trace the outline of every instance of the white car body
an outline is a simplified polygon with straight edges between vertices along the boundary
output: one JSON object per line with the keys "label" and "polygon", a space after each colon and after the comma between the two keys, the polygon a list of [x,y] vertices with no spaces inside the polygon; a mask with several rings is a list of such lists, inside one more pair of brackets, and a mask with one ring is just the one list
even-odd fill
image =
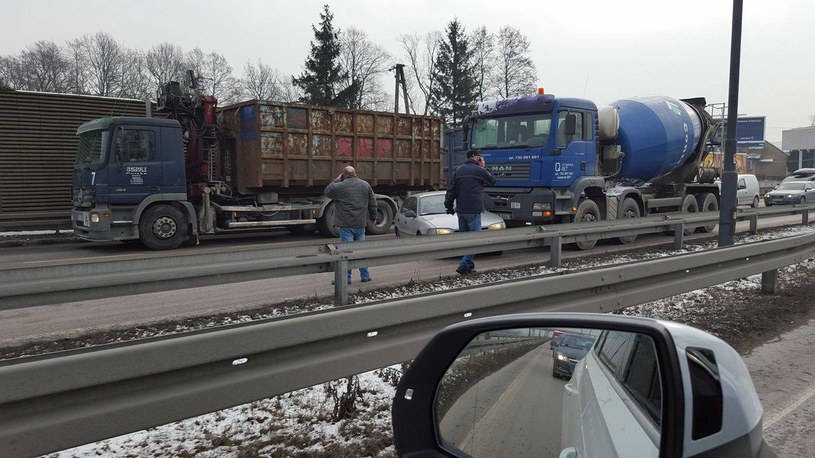
{"label": "white car body", "polygon": [[[691,327],[669,322],[662,322],[670,331],[682,367],[686,417],[684,428],[683,451],[685,457],[705,452],[715,457],[717,449],[722,452],[749,449],[748,444],[761,434],[763,410],[743,361],[736,351],[720,339]],[[659,416],[645,408],[649,401],[627,386],[635,360],[656,364],[646,358],[631,358],[633,345],[620,351],[623,363],[613,371],[603,360],[601,347],[605,339],[601,335],[592,349],[577,365],[570,381],[564,387],[562,446],[561,458],[617,456],[658,457],[660,442]],[[719,390],[720,415],[711,415],[707,412],[694,412],[694,396],[700,396],[693,389],[703,390],[717,385]],[[717,428],[704,420],[711,418],[724,418]],[[699,380],[691,380],[690,373],[703,374]],[[660,410],[662,401],[661,392],[653,392],[659,395]],[[624,333],[635,339],[637,334]],[[655,395],[650,402],[656,404]],[[656,368],[657,380],[660,368]],[[689,370],[692,364],[696,371]],[[625,374],[620,381],[620,372]]]}
{"label": "white car body", "polygon": [[[406,199],[399,211],[395,216],[395,230],[397,236],[442,235],[458,232],[458,216],[447,214],[444,205],[445,191],[435,191],[413,195]],[[505,228],[505,224],[501,217],[485,210],[481,216],[482,230],[497,230]]]}

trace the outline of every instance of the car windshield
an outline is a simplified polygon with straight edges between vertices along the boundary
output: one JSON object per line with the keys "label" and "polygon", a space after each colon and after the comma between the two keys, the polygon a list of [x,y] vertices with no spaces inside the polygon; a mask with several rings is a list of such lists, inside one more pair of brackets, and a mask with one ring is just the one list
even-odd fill
{"label": "car windshield", "polygon": [[446,209],[444,205],[445,194],[438,194],[436,195],[428,196],[421,198],[420,205],[420,215],[442,214],[446,213]]}
{"label": "car windshield", "polygon": [[501,148],[525,146],[539,146],[546,142],[550,131],[551,123],[551,113],[538,113],[540,114],[491,118],[480,118],[475,120],[472,127],[472,148],[476,149],[491,148]]}
{"label": "car windshield", "polygon": [[795,190],[797,191],[804,190],[806,186],[806,182],[786,182],[788,183],[783,183],[776,189],[781,190]]}
{"label": "car windshield", "polygon": [[590,349],[594,342],[594,339],[590,337],[577,336],[573,335],[567,335],[559,337],[559,346],[583,350],[586,350]]}
{"label": "car windshield", "polygon": [[79,135],[79,143],[75,165],[75,167],[84,169],[93,168],[105,162],[106,154],[106,147],[109,134],[108,130],[97,130],[85,132]]}

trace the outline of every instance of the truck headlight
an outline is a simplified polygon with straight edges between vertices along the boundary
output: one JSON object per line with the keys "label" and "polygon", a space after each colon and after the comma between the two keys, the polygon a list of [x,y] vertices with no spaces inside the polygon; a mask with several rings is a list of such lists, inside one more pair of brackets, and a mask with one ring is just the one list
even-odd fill
{"label": "truck headlight", "polygon": [[532,211],[539,210],[537,211],[544,210],[551,210],[551,206],[548,202],[546,203],[534,203],[532,207]]}
{"label": "truck headlight", "polygon": [[493,223],[488,226],[488,230],[501,230],[506,228],[505,222],[501,221],[499,222]]}
{"label": "truck headlight", "polygon": [[568,357],[566,355],[559,353],[557,355],[557,359],[560,361],[568,361]]}
{"label": "truck headlight", "polygon": [[432,229],[428,229],[427,235],[447,235],[452,234],[456,231],[450,228],[430,228]]}
{"label": "truck headlight", "polygon": [[100,215],[97,213],[91,213],[90,218],[92,223],[99,223],[100,221]]}

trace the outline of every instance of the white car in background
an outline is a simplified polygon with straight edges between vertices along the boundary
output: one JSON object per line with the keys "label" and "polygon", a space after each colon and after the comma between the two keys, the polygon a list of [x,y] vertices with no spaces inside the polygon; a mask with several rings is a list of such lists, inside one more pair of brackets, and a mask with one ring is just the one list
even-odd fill
{"label": "white car in background", "polygon": [[[413,195],[406,199],[395,217],[395,232],[397,236],[444,235],[451,234],[458,231],[458,216],[447,214],[444,204],[445,191],[434,191]],[[485,210],[481,216],[482,230],[500,230],[506,227],[501,217]]]}

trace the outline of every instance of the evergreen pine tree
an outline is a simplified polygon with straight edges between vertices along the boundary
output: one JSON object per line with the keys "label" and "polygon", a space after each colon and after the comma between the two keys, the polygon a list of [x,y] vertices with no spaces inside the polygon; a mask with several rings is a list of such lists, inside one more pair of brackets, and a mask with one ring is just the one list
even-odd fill
{"label": "evergreen pine tree", "polygon": [[477,82],[473,70],[473,59],[474,51],[470,45],[464,29],[456,18],[448,24],[446,38],[441,40],[433,78],[435,83],[430,96],[430,103],[436,113],[445,117],[449,126],[458,127],[465,116],[469,115],[474,107],[477,100]]}
{"label": "evergreen pine tree", "polygon": [[312,26],[316,40],[310,43],[311,51],[305,63],[305,71],[297,78],[292,77],[292,83],[301,89],[303,95],[300,100],[305,103],[320,105],[343,107],[349,107],[356,98],[358,87],[356,80],[348,86],[343,88],[343,81],[347,80],[347,71],[337,62],[340,52],[339,31],[335,31],[332,24],[333,16],[330,12],[328,5],[324,5],[324,12],[320,14],[321,19],[320,28]]}

